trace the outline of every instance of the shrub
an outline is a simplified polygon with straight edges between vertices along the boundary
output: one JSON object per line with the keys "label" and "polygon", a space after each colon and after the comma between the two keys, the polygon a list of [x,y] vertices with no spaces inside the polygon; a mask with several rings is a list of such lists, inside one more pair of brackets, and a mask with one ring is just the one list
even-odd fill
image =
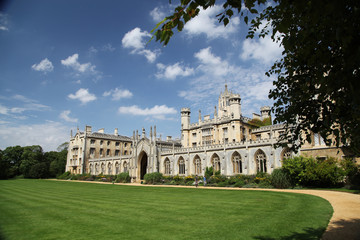
{"label": "shrub", "polygon": [[118,174],[115,181],[118,183],[130,183],[131,179],[129,173],[130,172],[123,172],[119,174]]}
{"label": "shrub", "polygon": [[144,175],[144,177],[145,183],[149,184],[160,183],[163,177],[163,175],[162,174],[158,172],[153,172],[155,173],[149,173]]}
{"label": "shrub", "polygon": [[291,182],[290,177],[286,171],[284,169],[280,168],[281,169],[274,169],[271,175],[271,183],[275,188],[279,188],[284,189],[282,188],[287,188],[291,187]]}
{"label": "shrub", "polygon": [[65,172],[57,177],[59,179],[69,179],[71,177],[71,173],[68,171],[66,172]]}
{"label": "shrub", "polygon": [[240,188],[244,186],[245,185],[245,181],[241,179],[238,179],[234,185],[232,186],[237,187],[239,187]]}

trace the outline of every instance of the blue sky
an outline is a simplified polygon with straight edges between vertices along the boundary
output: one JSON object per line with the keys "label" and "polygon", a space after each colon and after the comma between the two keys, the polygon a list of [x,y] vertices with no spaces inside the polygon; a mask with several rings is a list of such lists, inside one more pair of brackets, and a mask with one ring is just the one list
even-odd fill
{"label": "blue sky", "polygon": [[158,22],[168,15],[178,2],[173,0],[170,6],[168,0],[159,1],[138,0],[130,1],[48,0],[14,1],[4,4],[0,11],[0,149],[16,145],[24,146],[38,144],[46,151],[55,150],[58,145],[69,140],[70,130],[75,130],[78,126],[82,131],[86,125],[91,125],[94,131],[104,127],[106,133],[112,133],[116,127],[121,135],[132,136],[133,130],[140,130],[144,127],[148,134],[150,126],[156,125],[158,135],[180,137],[180,108],[191,107],[191,122],[197,121],[199,108],[203,115],[213,115],[215,105],[226,81],[230,90],[240,94],[242,99],[242,114],[249,117],[262,106],[273,104],[267,97],[273,80],[263,74],[269,69],[273,62],[281,56],[281,49],[269,39],[245,39],[247,28],[237,17],[225,28],[213,17],[221,11],[220,5],[201,12],[198,17],[187,24],[182,33],[175,33],[168,46],[164,47],[159,43],[154,41],[146,44],[150,38],[150,32]]}

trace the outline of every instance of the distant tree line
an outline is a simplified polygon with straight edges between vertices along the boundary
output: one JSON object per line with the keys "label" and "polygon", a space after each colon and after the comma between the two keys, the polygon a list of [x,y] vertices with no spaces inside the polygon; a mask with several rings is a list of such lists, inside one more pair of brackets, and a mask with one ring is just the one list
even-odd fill
{"label": "distant tree line", "polygon": [[65,172],[66,161],[67,157],[67,151],[68,143],[63,143],[58,147],[57,151],[44,152],[41,146],[37,145],[21,147],[22,146],[16,146],[8,147],[4,150],[0,150],[0,179],[7,179],[16,177],[20,176],[26,178],[46,178],[55,177],[60,175]]}

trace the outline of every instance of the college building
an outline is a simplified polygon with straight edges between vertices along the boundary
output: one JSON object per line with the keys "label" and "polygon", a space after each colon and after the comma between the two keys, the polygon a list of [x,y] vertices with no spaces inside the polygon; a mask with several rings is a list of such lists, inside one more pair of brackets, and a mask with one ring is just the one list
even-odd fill
{"label": "college building", "polygon": [[[87,173],[94,175],[103,174],[112,175],[127,171],[134,182],[142,179],[146,173],[158,172],[168,176],[204,175],[206,167],[213,167],[222,174],[228,176],[240,174],[254,174],[258,172],[265,172],[270,173],[276,168],[280,168],[283,159],[295,154],[285,147],[274,147],[281,135],[285,133],[285,126],[281,124],[271,125],[270,107],[265,106],[260,109],[260,114],[254,114],[251,118],[243,116],[241,110],[241,98],[239,94],[229,91],[226,84],[223,92],[221,92],[218,101],[218,105],[214,107],[213,119],[210,115],[202,116],[200,110],[197,122],[191,124],[190,119],[191,112],[190,108],[181,108],[181,139],[173,139],[169,137],[163,139],[156,134],[156,126],[150,127],[148,135],[143,127],[142,132],[134,131],[131,137],[119,135],[117,127],[113,133],[105,133],[103,128],[93,133],[91,126],[86,126],[82,133],[78,128],[75,134],[71,133],[68,151],[66,170],[76,174]],[[345,151],[340,148],[326,146],[319,134],[313,134],[313,142],[304,144],[297,154],[301,154],[320,158],[335,157],[340,159],[347,156]]]}

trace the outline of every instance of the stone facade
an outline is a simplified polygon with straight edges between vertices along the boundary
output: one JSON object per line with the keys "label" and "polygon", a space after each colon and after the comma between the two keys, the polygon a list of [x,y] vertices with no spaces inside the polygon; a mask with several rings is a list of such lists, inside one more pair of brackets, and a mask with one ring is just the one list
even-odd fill
{"label": "stone facade", "polygon": [[[204,175],[206,167],[213,167],[224,175],[229,176],[240,174],[254,174],[260,171],[270,173],[276,168],[281,167],[282,158],[293,155],[287,148],[274,148],[274,144],[278,142],[280,135],[285,133],[284,125],[280,124],[258,127],[253,120],[263,121],[267,119],[271,122],[270,115],[270,107],[261,107],[260,114],[253,114],[252,118],[244,117],[241,112],[241,100],[240,95],[229,91],[225,84],[225,90],[220,95],[217,108],[215,105],[213,118],[206,114],[202,119],[200,110],[198,121],[194,123],[190,123],[191,108],[181,108],[181,140],[174,140],[169,137],[165,140],[157,137],[156,126],[150,128],[150,133],[148,137],[142,128],[141,136],[136,130],[131,138],[119,135],[116,128],[113,134],[105,134],[103,129],[93,133],[90,126],[86,126],[85,132],[78,131],[70,140],[66,170],[73,173],[108,174],[118,174],[122,172],[128,172],[134,182],[144,178],[145,173],[159,172],[169,176]],[[305,155],[325,157],[332,156],[339,158],[347,156],[340,148],[325,147],[320,137],[314,134],[314,140],[312,144],[305,144],[300,153]]]}

